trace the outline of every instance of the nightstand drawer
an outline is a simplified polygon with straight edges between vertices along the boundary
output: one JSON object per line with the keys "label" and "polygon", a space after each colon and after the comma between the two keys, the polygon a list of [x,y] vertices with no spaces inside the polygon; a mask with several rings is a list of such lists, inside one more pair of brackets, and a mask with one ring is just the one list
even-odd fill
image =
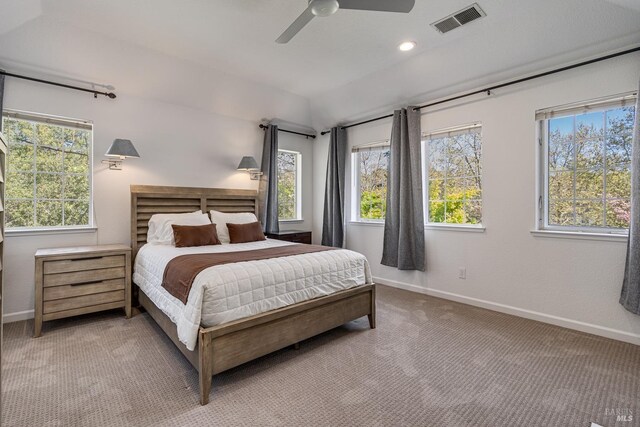
{"label": "nightstand drawer", "polygon": [[289,236],[289,241],[297,243],[300,243],[311,244],[311,234],[309,233],[297,233]]}
{"label": "nightstand drawer", "polygon": [[93,282],[100,280],[107,280],[121,278],[125,277],[125,266],[119,267],[101,269],[80,271],[68,273],[50,274],[45,274],[43,280],[43,287],[66,285]]}
{"label": "nightstand drawer", "polygon": [[43,269],[44,274],[51,274],[100,269],[107,268],[125,266],[125,257],[122,255],[117,255],[115,256],[100,256],[85,258],[74,259],[55,261],[45,261]]}
{"label": "nightstand drawer", "polygon": [[310,238],[306,235],[295,235],[291,237],[290,241],[292,242],[299,243],[303,243],[310,244],[311,242]]}
{"label": "nightstand drawer", "polygon": [[125,281],[123,277],[119,279],[116,279],[82,283],[70,285],[54,286],[45,288],[43,292],[43,297],[44,301],[48,301],[67,298],[120,290],[125,290]]}
{"label": "nightstand drawer", "polygon": [[44,302],[43,313],[46,314],[91,306],[109,303],[121,302],[123,307],[125,296],[124,291],[115,291],[69,298],[65,299]]}

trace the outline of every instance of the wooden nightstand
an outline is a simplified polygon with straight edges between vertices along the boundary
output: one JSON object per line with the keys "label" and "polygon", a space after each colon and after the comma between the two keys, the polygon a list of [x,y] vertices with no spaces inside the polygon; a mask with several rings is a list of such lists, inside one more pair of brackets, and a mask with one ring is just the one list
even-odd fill
{"label": "wooden nightstand", "polygon": [[43,321],[54,320],[94,312],[124,307],[127,318],[131,317],[131,248],[124,245],[100,245],[60,248],[38,249],[35,255],[35,310],[34,337],[40,336]]}
{"label": "wooden nightstand", "polygon": [[299,243],[312,244],[312,231],[288,230],[290,231],[281,231],[278,233],[267,233],[266,237],[274,239]]}

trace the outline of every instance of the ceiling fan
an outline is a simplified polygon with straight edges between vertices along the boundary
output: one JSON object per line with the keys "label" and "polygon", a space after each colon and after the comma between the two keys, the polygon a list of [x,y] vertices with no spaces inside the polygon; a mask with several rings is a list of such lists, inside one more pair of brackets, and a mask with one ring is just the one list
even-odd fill
{"label": "ceiling fan", "polygon": [[275,42],[283,44],[288,42],[306,25],[316,16],[321,17],[326,17],[334,14],[340,9],[345,9],[374,11],[408,13],[412,10],[416,0],[308,0],[308,6],[305,10],[282,34]]}

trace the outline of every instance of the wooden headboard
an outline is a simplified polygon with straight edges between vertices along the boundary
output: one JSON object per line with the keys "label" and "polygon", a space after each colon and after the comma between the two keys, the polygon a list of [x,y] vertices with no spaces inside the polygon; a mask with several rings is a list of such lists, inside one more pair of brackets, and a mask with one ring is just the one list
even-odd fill
{"label": "wooden headboard", "polygon": [[148,221],[153,214],[170,213],[185,213],[200,210],[208,214],[211,209],[223,212],[250,212],[258,215],[257,191],[251,190],[187,187],[152,186],[146,185],[131,185],[131,242],[134,258],[139,248],[146,244],[148,225]]}

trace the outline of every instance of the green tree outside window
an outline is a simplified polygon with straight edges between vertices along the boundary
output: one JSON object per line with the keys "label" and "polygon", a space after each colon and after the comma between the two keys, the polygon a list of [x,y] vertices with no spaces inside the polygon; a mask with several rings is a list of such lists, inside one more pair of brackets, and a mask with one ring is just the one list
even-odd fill
{"label": "green tree outside window", "polygon": [[10,229],[90,226],[91,180],[91,147],[92,133],[90,129],[47,123],[46,118],[30,120],[6,115],[3,119],[3,131],[8,143],[6,190],[6,226]]}
{"label": "green tree outside window", "polygon": [[631,153],[633,126],[635,114],[634,107],[623,107],[553,118],[547,121],[547,225],[565,227],[583,227],[625,229],[629,227],[630,217]]}
{"label": "green tree outside window", "polygon": [[278,216],[280,220],[293,220],[298,218],[298,164],[300,153],[282,150],[278,152],[277,163],[278,195]]}
{"label": "green tree outside window", "polygon": [[359,219],[368,220],[381,220],[385,218],[386,209],[387,187],[387,170],[390,153],[388,147],[366,149],[358,152],[360,204]]}
{"label": "green tree outside window", "polygon": [[482,180],[481,149],[482,142],[480,127],[473,127],[468,129],[446,134],[437,134],[433,137],[425,141],[424,147],[427,151],[428,199],[428,223],[473,224],[480,224],[482,220]]}

